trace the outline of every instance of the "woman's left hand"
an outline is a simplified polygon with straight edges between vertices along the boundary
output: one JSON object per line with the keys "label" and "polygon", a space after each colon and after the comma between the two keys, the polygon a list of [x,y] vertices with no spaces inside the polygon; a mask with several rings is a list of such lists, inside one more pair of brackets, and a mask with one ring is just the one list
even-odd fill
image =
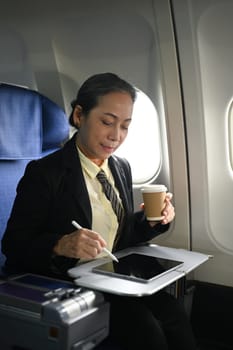
{"label": "woman's left hand", "polygon": [[166,195],[165,200],[165,207],[163,211],[162,212],[163,218],[161,222],[163,224],[167,224],[171,222],[174,219],[175,215],[175,211],[174,207],[171,202],[173,196],[171,192],[170,194],[169,191]]}
{"label": "woman's left hand", "polygon": [[[173,196],[171,192],[170,194],[169,191],[166,195],[165,200],[165,206],[162,212],[163,217],[160,223],[164,225],[169,223],[174,219],[175,215],[175,211],[174,207],[171,202]],[[154,226],[159,223],[156,221],[149,221],[149,223],[152,228]],[[141,206],[143,210],[144,204],[141,205]]]}

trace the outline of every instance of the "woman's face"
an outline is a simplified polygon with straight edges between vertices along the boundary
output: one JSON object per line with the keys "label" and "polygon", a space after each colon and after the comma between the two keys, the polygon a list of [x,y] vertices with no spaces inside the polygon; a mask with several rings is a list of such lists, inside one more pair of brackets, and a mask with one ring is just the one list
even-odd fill
{"label": "woman's face", "polygon": [[84,154],[95,163],[100,166],[105,158],[106,159],[122,144],[126,137],[128,132],[128,128],[131,121],[131,117],[133,108],[133,102],[130,95],[127,93],[117,92],[113,92],[99,98],[99,102],[97,106],[92,109],[86,116],[82,114],[82,110],[81,106],[76,106],[73,117],[75,123],[79,129],[77,142],[79,147]]}

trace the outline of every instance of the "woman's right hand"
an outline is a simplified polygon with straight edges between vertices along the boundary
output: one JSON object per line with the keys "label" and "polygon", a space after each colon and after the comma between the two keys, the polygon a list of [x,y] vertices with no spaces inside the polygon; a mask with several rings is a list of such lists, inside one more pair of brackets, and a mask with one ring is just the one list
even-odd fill
{"label": "woman's right hand", "polygon": [[104,239],[96,232],[85,228],[81,228],[69,234],[65,235],[59,240],[54,248],[54,254],[72,258],[81,259],[94,259],[97,255],[101,253],[103,248],[106,247],[106,243]]}

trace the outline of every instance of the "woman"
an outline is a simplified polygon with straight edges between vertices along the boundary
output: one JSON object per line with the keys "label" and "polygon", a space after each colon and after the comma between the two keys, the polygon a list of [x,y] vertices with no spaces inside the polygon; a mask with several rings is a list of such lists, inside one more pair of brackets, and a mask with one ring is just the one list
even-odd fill
{"label": "woman", "polygon": [[[167,194],[165,208],[163,212],[163,220],[159,223],[146,221],[143,210],[133,213],[132,179],[130,167],[127,161],[112,155],[125,139],[131,122],[133,106],[136,96],[135,89],[128,83],[112,73],[104,73],[95,75],[86,80],[79,90],[76,100],[72,104],[73,110],[70,117],[70,123],[78,130],[62,149],[42,159],[29,163],[17,189],[17,195],[2,243],[2,249],[7,258],[5,266],[9,269],[27,271],[36,273],[65,275],[67,270],[76,264],[105,255],[102,248],[106,247],[113,252],[149,240],[166,231],[175,214],[171,201],[171,194]],[[168,349],[191,350],[195,348],[192,332],[184,311],[174,298],[162,291],[150,297],[142,298],[127,298],[111,295],[105,295],[111,304],[110,336],[125,349]],[[100,170],[103,170],[117,197],[118,206],[121,210],[121,218],[116,214],[112,204],[104,194],[102,186],[97,176]],[[72,225],[72,220],[77,221],[83,228],[75,230]]]}

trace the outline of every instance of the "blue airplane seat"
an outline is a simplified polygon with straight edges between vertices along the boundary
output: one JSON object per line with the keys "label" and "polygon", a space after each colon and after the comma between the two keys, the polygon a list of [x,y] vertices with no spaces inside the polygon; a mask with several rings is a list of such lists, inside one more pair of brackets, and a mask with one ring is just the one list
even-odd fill
{"label": "blue airplane seat", "polygon": [[[38,92],[23,87],[2,83],[0,86],[0,249],[1,247],[1,242],[11,210],[16,193],[16,187],[18,182],[24,173],[25,167],[30,160],[37,159],[60,148],[65,141],[69,138],[69,125],[67,117],[62,109],[56,104]],[[0,266],[3,266],[5,259],[4,255],[0,252]]]}

